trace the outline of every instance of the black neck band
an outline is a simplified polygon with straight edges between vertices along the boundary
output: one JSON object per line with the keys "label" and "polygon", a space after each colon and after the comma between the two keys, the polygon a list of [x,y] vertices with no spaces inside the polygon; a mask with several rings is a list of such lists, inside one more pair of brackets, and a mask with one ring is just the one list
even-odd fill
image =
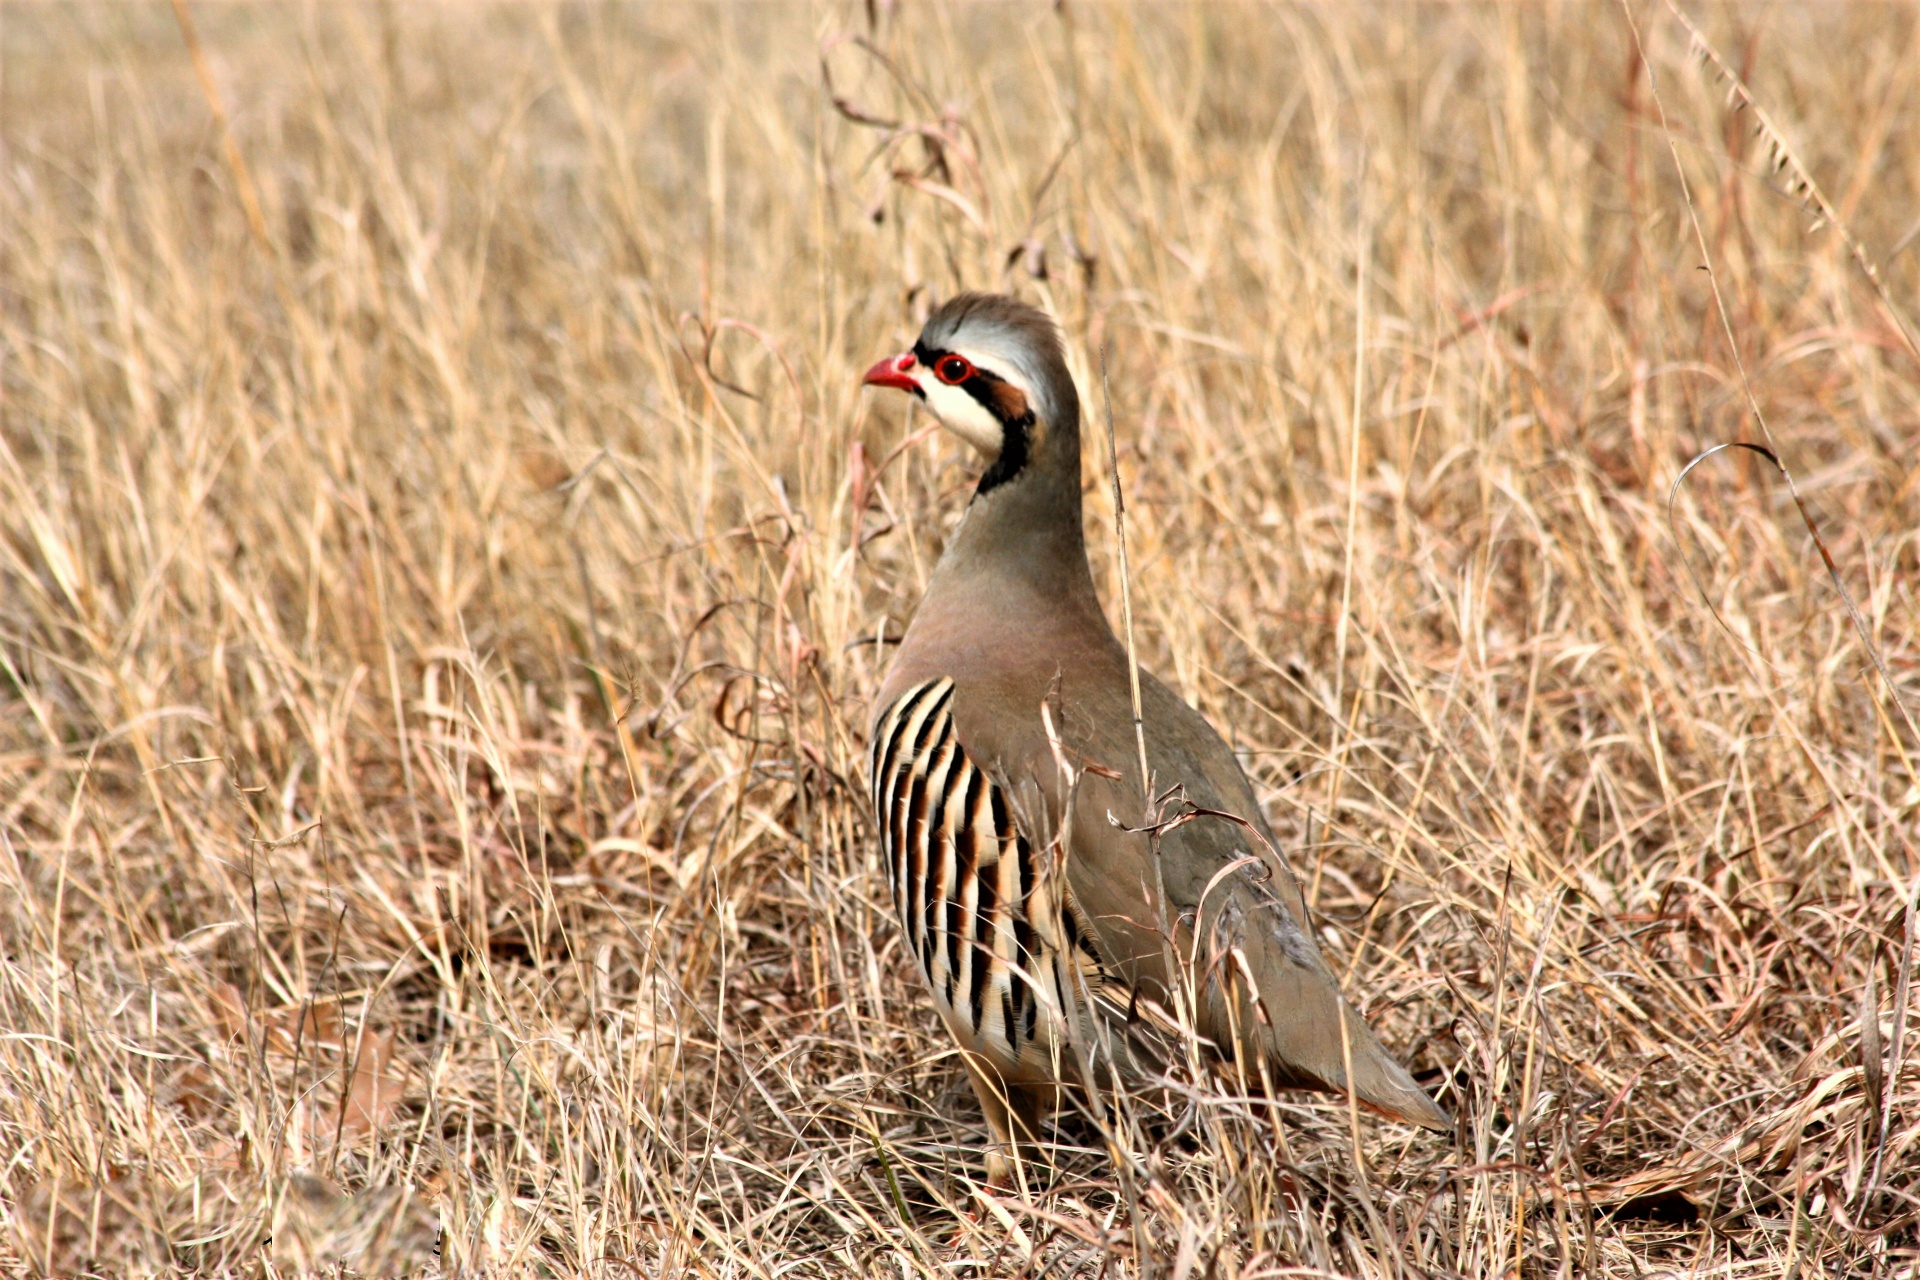
{"label": "black neck band", "polygon": [[1031,441],[1031,429],[1035,420],[1034,414],[1030,411],[1015,420],[1002,422],[1003,436],[1000,452],[982,476],[975,492],[976,499],[1014,478],[1025,468],[1029,460]]}

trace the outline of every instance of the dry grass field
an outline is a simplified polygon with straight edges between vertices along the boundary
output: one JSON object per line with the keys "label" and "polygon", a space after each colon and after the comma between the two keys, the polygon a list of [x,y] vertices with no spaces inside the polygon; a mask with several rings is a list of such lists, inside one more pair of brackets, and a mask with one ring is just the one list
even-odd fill
{"label": "dry grass field", "polygon": [[[1017,5],[195,5],[198,58],[170,4],[114,2],[0,8],[0,1266],[14,1273],[822,1276],[1913,1277],[1920,1268],[1920,1000],[1914,978],[1920,859],[1920,362],[1920,11],[1888,5]],[[1099,372],[1106,352],[1141,654],[1241,749],[1353,999],[1458,1119],[1451,1139],[1361,1118],[1333,1098],[1244,1099],[1189,1079],[1177,1124],[1140,1130],[1118,1167],[1081,1126],[1063,1125],[1057,1167],[1020,1195],[984,1196],[980,1113],[897,941],[861,788],[868,697],[972,483],[966,447],[858,378],[957,287],[1007,288],[1059,317],[1092,414],[1085,474],[1096,578],[1116,611],[1120,584]],[[1771,440],[1793,473],[1860,627],[1775,470],[1751,451],[1687,462],[1718,442]]]}

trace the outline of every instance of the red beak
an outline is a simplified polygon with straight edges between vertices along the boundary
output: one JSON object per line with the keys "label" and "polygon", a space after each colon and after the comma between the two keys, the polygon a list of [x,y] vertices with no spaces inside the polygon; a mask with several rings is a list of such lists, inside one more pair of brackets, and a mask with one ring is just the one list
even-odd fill
{"label": "red beak", "polygon": [[881,386],[908,391],[918,391],[918,385],[908,372],[915,367],[915,357],[910,353],[906,353],[879,361],[866,372],[862,379],[863,385]]}

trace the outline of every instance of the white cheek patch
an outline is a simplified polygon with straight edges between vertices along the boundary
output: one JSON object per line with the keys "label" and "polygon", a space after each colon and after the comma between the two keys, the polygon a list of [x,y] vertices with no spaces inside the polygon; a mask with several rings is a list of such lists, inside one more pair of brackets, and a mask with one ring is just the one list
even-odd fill
{"label": "white cheek patch", "polygon": [[943,383],[929,375],[919,379],[925,392],[927,406],[945,427],[972,445],[989,459],[997,458],[1004,444],[1004,430],[999,420],[983,405],[962,387]]}

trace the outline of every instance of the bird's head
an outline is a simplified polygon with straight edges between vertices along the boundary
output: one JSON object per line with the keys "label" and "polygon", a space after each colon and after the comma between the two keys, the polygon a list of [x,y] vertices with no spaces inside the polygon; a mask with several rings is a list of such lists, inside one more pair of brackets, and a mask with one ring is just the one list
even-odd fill
{"label": "bird's head", "polygon": [[963,292],[940,306],[927,321],[911,351],[877,362],[864,376],[864,384],[902,389],[920,398],[941,424],[975,447],[990,463],[977,491],[983,494],[1034,468],[1067,467],[1078,485],[1078,399],[1055,324],[1042,311],[1006,296]]}

